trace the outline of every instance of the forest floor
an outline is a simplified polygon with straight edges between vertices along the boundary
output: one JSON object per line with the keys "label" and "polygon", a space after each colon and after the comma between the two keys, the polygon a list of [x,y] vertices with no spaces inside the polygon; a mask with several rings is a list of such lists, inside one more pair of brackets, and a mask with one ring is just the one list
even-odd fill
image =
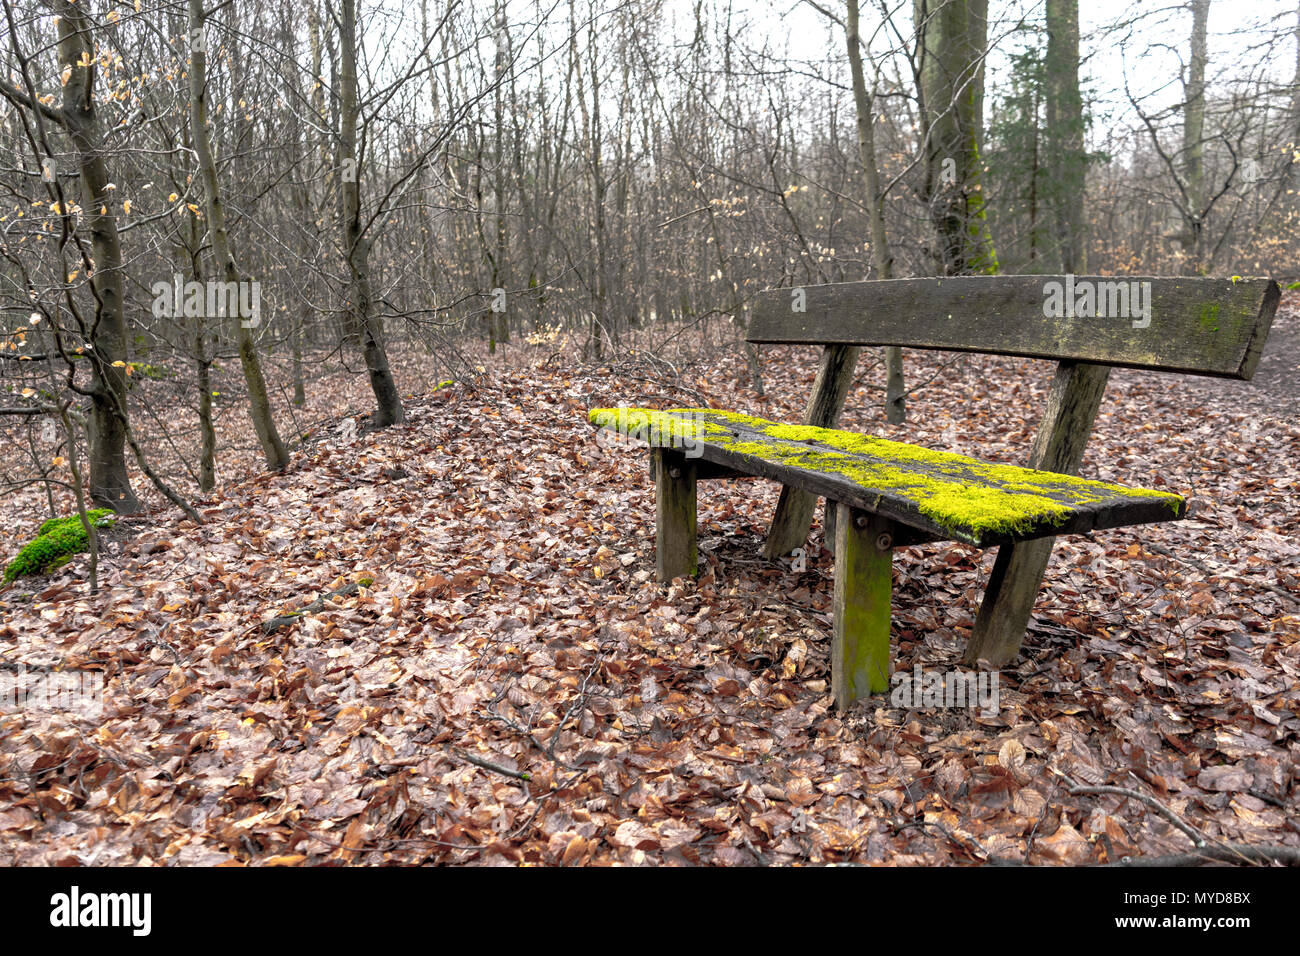
{"label": "forest floor", "polygon": [[[700,496],[701,577],[666,588],[653,581],[654,498],[643,451],[596,440],[584,414],[589,406],[708,404],[797,422],[815,373],[815,349],[763,349],[764,397],[756,394],[736,348],[672,366],[641,356],[579,367],[572,343],[512,344],[489,361],[490,378],[433,391],[423,355],[394,356],[400,380],[414,390],[405,425],[370,434],[356,424],[368,406],[364,376],[334,372],[312,380],[298,428],[311,431],[285,474],[258,474],[239,405],[222,405],[222,486],[197,502],[202,526],[163,506],[122,520],[100,555],[100,592],[88,592],[84,555],[47,579],[22,579],[0,593],[0,665],[98,671],[105,681],[102,713],[0,711],[0,862],[23,864],[291,864],[417,862],[503,864],[1090,863],[1185,852],[1192,840],[1150,801],[1211,841],[1299,847],[1300,666],[1300,314],[1281,312],[1257,383],[1245,385],[1121,370],[1115,372],[1081,474],[1177,491],[1197,502],[1189,520],[1060,539],[1020,660],[1002,673],[998,710],[898,708],[882,695],[835,713],[828,690],[832,565],[815,526],[805,570],[758,557],[777,488],[760,482],[708,482]],[[908,352],[909,422],[885,425],[866,354],[841,427],[1006,462],[1023,463],[1050,383],[1051,365],[996,357]],[[978,606],[993,554],[949,542],[901,549],[895,558],[894,668],[955,668]],[[173,423],[175,451],[159,451],[159,465],[185,488],[186,410],[166,383],[146,383],[156,397],[148,447],[163,449],[161,422]],[[35,488],[11,502],[0,554],[9,558],[49,512]],[[270,632],[262,625],[352,582],[363,584]],[[1149,798],[1070,792],[1109,784]]]}

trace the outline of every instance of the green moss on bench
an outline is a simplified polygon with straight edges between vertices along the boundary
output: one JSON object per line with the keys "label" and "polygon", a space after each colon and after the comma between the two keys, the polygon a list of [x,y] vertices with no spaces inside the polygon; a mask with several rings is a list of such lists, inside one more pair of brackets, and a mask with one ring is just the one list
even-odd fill
{"label": "green moss on bench", "polygon": [[827,474],[838,474],[865,488],[896,493],[913,501],[921,514],[945,530],[972,532],[977,535],[1025,533],[1038,524],[1066,519],[1072,510],[1069,506],[1042,495],[1019,490],[1015,491],[943,477],[890,464],[869,462],[859,455],[795,448],[775,442],[734,441],[723,445],[735,453],[749,455]]}
{"label": "green moss on bench", "polygon": [[987,462],[960,454],[938,451],[914,445],[823,428],[769,424],[763,431],[769,438],[813,442],[847,452],[911,463],[925,464],[959,477],[967,473],[985,480],[998,482],[1004,490],[1037,495],[1045,490],[1069,496],[1076,504],[1094,503],[1116,495],[1147,498],[1158,497],[1168,499],[1171,508],[1176,514],[1183,500],[1180,496],[1150,489],[1126,486],[1022,467]]}
{"label": "green moss on bench", "polygon": [[724,426],[694,417],[682,417],[682,410],[664,411],[636,408],[598,408],[589,411],[589,422],[598,427],[608,428],[622,434],[648,441],[655,445],[668,445],[679,442],[704,440],[709,437],[723,437],[730,434]]}
{"label": "green moss on bench", "polygon": [[750,416],[711,409],[678,409],[666,411],[635,409],[595,409],[590,414],[591,423],[631,434],[634,423],[654,429],[648,440],[663,446],[682,439],[705,442],[727,451],[791,467],[846,478],[862,488],[907,499],[929,521],[946,532],[982,539],[990,536],[1027,534],[1036,528],[1060,524],[1081,507],[1126,498],[1164,501],[1175,518],[1185,504],[1180,496],[1149,489],[1129,487],[1014,466],[986,462],[966,456],[847,432],[802,425],[783,425]]}

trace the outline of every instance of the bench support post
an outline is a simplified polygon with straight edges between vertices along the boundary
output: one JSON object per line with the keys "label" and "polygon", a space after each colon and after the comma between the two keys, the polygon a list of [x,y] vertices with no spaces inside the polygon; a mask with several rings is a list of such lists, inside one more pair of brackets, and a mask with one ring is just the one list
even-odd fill
{"label": "bench support post", "polygon": [[[802,424],[827,428],[835,428],[851,385],[860,349],[852,346],[830,345],[824,348],[812,394]],[[783,486],[763,550],[763,557],[773,560],[803,546],[807,539],[817,501],[817,495],[789,486]]]}
{"label": "bench support post", "polygon": [[890,625],[894,521],[838,503],[836,524],[834,598],[834,633],[832,651],[832,686],[836,707],[841,711],[868,694],[888,691],[890,684]]}
{"label": "bench support post", "polygon": [[833,557],[835,551],[835,542],[838,508],[838,503],[831,500],[826,500],[824,510],[824,537],[826,548]]}
{"label": "bench support post", "polygon": [[[1051,553],[1055,538],[1043,538],[1001,546],[963,658],[964,664],[973,665],[982,659],[995,667],[1003,666],[1017,657]],[[1044,417],[1039,427],[1028,465],[1033,469],[1076,475],[1095,419],[1101,404],[1110,367],[1066,361],[1058,364]]]}
{"label": "bench support post", "polygon": [[687,459],[681,452],[665,448],[653,448],[652,453],[652,467],[656,484],[656,560],[657,580],[666,583],[679,576],[694,576],[697,569],[697,475],[696,459]]}

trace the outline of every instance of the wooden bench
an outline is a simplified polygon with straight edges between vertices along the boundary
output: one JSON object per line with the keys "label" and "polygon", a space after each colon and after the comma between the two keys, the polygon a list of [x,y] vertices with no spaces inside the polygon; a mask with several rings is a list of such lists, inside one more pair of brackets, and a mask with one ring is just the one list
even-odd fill
{"label": "wooden bench", "polygon": [[[784,484],[766,553],[784,553],[805,540],[816,498],[825,498],[835,564],[832,687],[840,708],[869,693],[888,691],[892,549],[925,541],[955,540],[1000,550],[965,658],[1000,666],[1015,657],[1055,536],[1175,519],[1187,514],[1184,498],[1165,492],[1074,477],[1103,393],[1109,365],[1249,380],[1257,364],[1281,293],[1271,280],[1019,276],[892,280],[815,286],[761,293],[746,338],[753,343],[820,344],[825,352],[804,424],[791,426],[717,409],[592,409],[590,423],[649,443],[657,497],[657,574],[661,582],[696,572],[696,482],[708,478],[761,477]],[[1027,469],[821,427],[837,419],[859,347],[897,346],[1057,359],[1059,365]]]}

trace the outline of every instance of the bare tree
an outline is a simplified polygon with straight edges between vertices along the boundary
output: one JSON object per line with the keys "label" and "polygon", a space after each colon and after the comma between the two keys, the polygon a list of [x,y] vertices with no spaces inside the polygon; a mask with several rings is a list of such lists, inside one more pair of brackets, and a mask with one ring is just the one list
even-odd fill
{"label": "bare tree", "polygon": [[[204,186],[209,239],[228,290],[233,286],[237,291],[242,281],[228,235],[216,164],[208,131],[205,22],[202,0],[188,0],[190,39],[190,114],[192,135]],[[243,312],[245,297],[237,292],[233,298],[240,306],[236,316],[239,355],[249,395],[249,411],[269,470],[283,470],[288,462],[288,454],[275,426],[260,360],[251,332],[253,318]]]}
{"label": "bare tree", "polygon": [[[57,175],[47,175],[48,187],[61,212],[59,258],[66,283],[62,299],[77,328],[77,338],[89,347],[82,349],[62,338],[55,322],[55,345],[69,365],[68,386],[75,392],[86,394],[90,401],[89,493],[94,504],[126,513],[140,508],[127,473],[124,448],[128,430],[126,392],[126,330],[122,249],[117,223],[118,203],[108,173],[105,146],[96,108],[94,31],[83,7],[67,0],[59,0],[53,6],[57,12],[58,52],[62,81],[62,107],[56,108],[36,90],[29,68],[30,59],[18,49],[18,30],[11,4],[5,3],[11,46],[23,85],[22,89],[0,80],[0,90],[9,101],[27,111],[22,122],[33,155],[49,170],[57,170],[56,154],[46,124],[51,123],[68,136],[76,155],[80,178],[80,208],[90,240],[88,249],[75,228],[70,199],[64,195]],[[93,313],[84,317],[72,287],[77,274],[88,274]],[[89,389],[76,383],[71,348],[88,361],[92,373]],[[71,267],[67,253],[79,263]]]}
{"label": "bare tree", "polygon": [[356,0],[342,0],[340,26],[341,68],[339,159],[342,169],[342,246],[349,274],[348,301],[352,321],[360,330],[363,353],[377,407],[372,420],[375,427],[384,427],[404,421],[404,409],[389,366],[382,321],[375,312],[370,269],[370,239],[362,219],[360,192],[364,168],[364,153],[358,149],[358,131],[359,105],[357,71],[357,33]]}
{"label": "bare tree", "polygon": [[932,254],[940,275],[959,275],[997,272],[997,262],[986,221],[980,153],[983,125],[984,60],[987,50],[988,0],[914,0],[914,20],[916,35],[915,66],[926,166],[921,195],[929,208],[937,244]]}

